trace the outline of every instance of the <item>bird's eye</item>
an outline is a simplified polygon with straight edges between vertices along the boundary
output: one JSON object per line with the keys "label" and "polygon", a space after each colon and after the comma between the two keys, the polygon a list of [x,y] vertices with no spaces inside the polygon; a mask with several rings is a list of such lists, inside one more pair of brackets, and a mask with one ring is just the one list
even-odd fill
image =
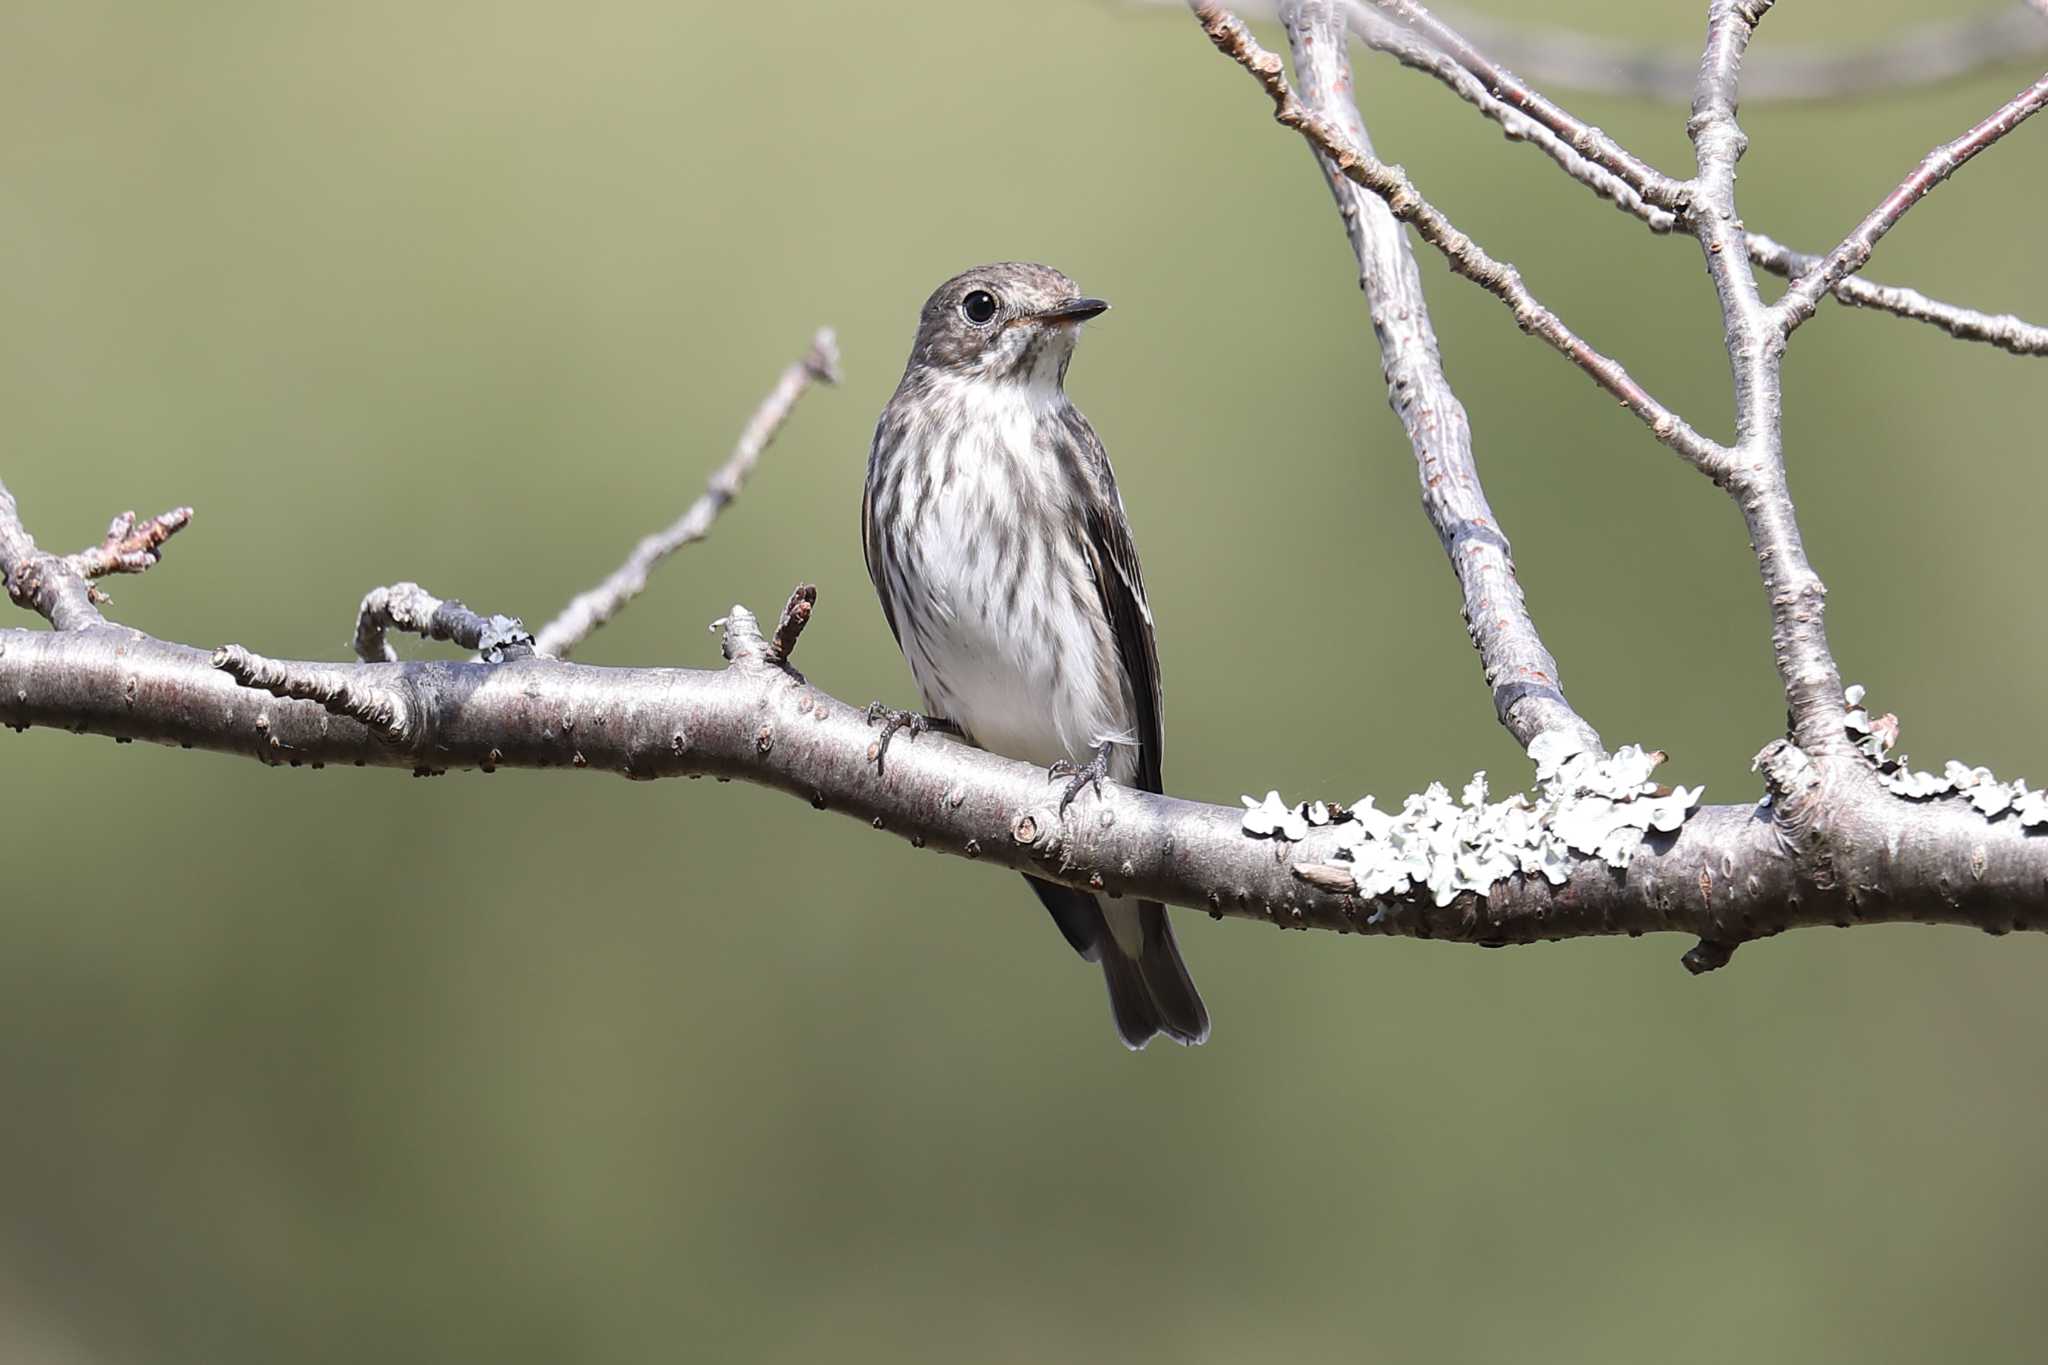
{"label": "bird's eye", "polygon": [[972,325],[985,325],[993,319],[998,309],[998,303],[994,295],[985,290],[976,289],[966,294],[960,304],[961,313]]}

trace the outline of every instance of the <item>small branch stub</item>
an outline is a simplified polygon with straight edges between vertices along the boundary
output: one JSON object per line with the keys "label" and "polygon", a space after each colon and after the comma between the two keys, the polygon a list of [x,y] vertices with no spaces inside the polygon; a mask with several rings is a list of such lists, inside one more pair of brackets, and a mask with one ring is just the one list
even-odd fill
{"label": "small branch stub", "polygon": [[800,637],[809,621],[817,599],[817,588],[814,584],[804,583],[798,585],[789,597],[773,635],[768,644],[768,655],[772,661],[786,663],[793,653]]}
{"label": "small branch stub", "polygon": [[216,650],[211,659],[213,667],[225,672],[242,686],[264,691],[281,698],[315,702],[334,715],[360,721],[393,742],[403,742],[411,736],[411,710],[402,691],[396,686],[380,685],[346,668],[274,660],[253,653],[234,643]]}
{"label": "small branch stub", "polygon": [[[139,574],[160,563],[162,547],[175,534],[189,524],[193,514],[192,507],[178,507],[139,523],[133,510],[125,512],[113,518],[101,545],[66,556],[65,562],[74,572],[89,580],[116,573]],[[93,589],[94,601],[107,601],[105,594]]]}
{"label": "small branch stub", "polygon": [[396,662],[398,657],[386,638],[387,629],[397,629],[429,639],[451,642],[480,654],[485,662],[494,663],[533,652],[534,640],[517,618],[500,615],[482,616],[455,599],[439,599],[416,583],[403,582],[371,590],[361,602],[354,637],[355,654],[364,662]]}

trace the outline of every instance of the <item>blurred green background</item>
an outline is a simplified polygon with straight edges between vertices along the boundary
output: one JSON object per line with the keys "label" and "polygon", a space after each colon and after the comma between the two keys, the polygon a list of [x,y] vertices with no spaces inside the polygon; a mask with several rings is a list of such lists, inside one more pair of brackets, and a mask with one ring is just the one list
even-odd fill
{"label": "blurred green background", "polygon": [[[41,731],[4,736],[6,893],[0,899],[0,1357],[11,1362],[862,1360],[2024,1361],[2041,1350],[2048,944],[1913,927],[1804,933],[1747,947],[1725,973],[1688,979],[1674,938],[1484,951],[1183,920],[1182,940],[1218,1022],[1206,1049],[1117,1048],[1100,993],[1021,885],[758,790],[565,775],[300,771]],[[735,599],[770,610],[800,577],[823,585],[803,666],[845,700],[912,695],[862,571],[855,516],[868,437],[931,285],[979,260],[1043,258],[1117,304],[1089,333],[1070,385],[1114,452],[1153,590],[1167,683],[1168,788],[1191,797],[1400,795],[1484,767],[1509,791],[1528,771],[1493,719],[1383,386],[1340,229],[1305,150],[1182,14],[1097,4],[255,3],[11,2],[0,20],[0,467],[46,545],[86,544],[121,507],[199,509],[160,572],[113,584],[118,618],[177,641],[341,658],[359,595],[401,577],[537,624],[695,494],[766,386],[821,322],[840,329],[846,384],[808,398],[738,504],[581,655],[592,662],[714,664],[707,623]],[[1797,339],[1787,378],[1792,473],[1845,671],[1904,718],[1906,750],[2048,779],[2039,721],[2043,366],[1833,305]],[[1502,312],[1429,260],[1424,271],[1491,492],[1575,701],[1611,740],[1653,743],[1722,803],[1753,798],[1747,759],[1783,725],[1755,574],[1734,509]],[[1696,248],[1651,238],[1420,78],[1360,55],[1366,111],[1381,150],[1573,323],[1711,433],[1728,433],[1725,356]],[[1916,160],[2020,85],[2018,68],[1916,96],[1746,113],[1745,216],[1789,243],[1823,249]],[[2047,319],[2048,127],[2030,126],[1942,190],[1881,247],[1873,276]],[[1696,43],[1702,5],[1548,5],[1557,21],[1676,46]],[[1905,22],[1921,5],[1781,6],[1757,51]],[[1670,170],[1688,165],[1679,109],[1570,100]]]}

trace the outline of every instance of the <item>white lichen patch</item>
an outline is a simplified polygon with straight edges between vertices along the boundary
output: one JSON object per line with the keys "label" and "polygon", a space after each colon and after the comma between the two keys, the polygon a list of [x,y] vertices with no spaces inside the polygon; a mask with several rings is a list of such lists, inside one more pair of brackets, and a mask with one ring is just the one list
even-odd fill
{"label": "white lichen patch", "polygon": [[1282,801],[1277,791],[1270,791],[1262,803],[1249,796],[1240,797],[1246,809],[1241,825],[1246,833],[1257,836],[1276,837],[1291,841],[1298,841],[1306,837],[1309,825],[1307,803],[1291,808]]}
{"label": "white lichen patch", "polygon": [[1332,822],[1340,835],[1331,868],[1349,871],[1359,895],[1373,899],[1426,890],[1440,907],[1468,890],[1484,896],[1500,880],[1520,873],[1563,884],[1576,861],[1595,856],[1615,869],[1626,869],[1647,832],[1676,830],[1699,800],[1704,788],[1664,787],[1649,779],[1663,755],[1631,744],[1601,758],[1564,732],[1548,732],[1530,745],[1539,784],[1534,799],[1522,793],[1491,803],[1484,773],[1476,774],[1455,800],[1440,782],[1406,799],[1399,813],[1380,811],[1370,796],[1340,814],[1318,803],[1288,807],[1274,791],[1261,803],[1246,796],[1245,832],[1299,841],[1311,825]]}
{"label": "white lichen patch", "polygon": [[1875,764],[1885,785],[1895,794],[1909,799],[1924,800],[1951,794],[1960,795],[1988,819],[2011,815],[2027,828],[2048,825],[2048,793],[2031,789],[2023,778],[2001,783],[1989,769],[1948,760],[1941,774],[1912,770],[1905,754],[1893,757],[1888,753],[1900,734],[1897,718],[1889,714],[1872,719],[1863,705],[1867,690],[1859,684],[1844,689],[1849,709],[1846,725],[1861,751]]}

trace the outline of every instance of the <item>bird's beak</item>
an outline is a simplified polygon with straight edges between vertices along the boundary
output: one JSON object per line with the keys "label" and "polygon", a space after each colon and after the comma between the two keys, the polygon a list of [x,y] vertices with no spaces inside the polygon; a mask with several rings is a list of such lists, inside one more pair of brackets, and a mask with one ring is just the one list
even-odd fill
{"label": "bird's beak", "polygon": [[1110,306],[1106,300],[1081,296],[1032,315],[1035,320],[1042,323],[1059,324],[1078,323],[1096,317],[1108,310]]}

